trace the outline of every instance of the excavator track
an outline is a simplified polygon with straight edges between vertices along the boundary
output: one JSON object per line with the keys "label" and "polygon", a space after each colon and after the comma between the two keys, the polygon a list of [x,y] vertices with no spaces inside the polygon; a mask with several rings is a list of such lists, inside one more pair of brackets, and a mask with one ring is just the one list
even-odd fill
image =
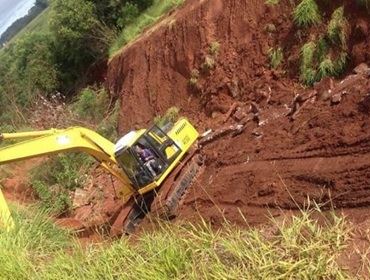
{"label": "excavator track", "polygon": [[202,156],[198,154],[194,156],[196,150],[187,155],[181,163],[173,172],[169,178],[167,179],[159,190],[151,206],[151,212],[153,216],[158,218],[167,220],[172,219],[177,216],[177,210],[184,195],[186,191],[191,185],[194,181],[201,170],[203,165],[203,161]]}
{"label": "excavator track", "polygon": [[154,191],[143,196],[133,197],[118,210],[111,220],[111,225],[110,234],[112,237],[127,234],[132,234],[136,227],[149,211],[156,217],[167,220],[175,217],[178,207],[185,192],[194,181],[202,167],[203,163],[201,155],[194,155],[197,150],[195,149],[186,156],[165,181],[158,191]]}

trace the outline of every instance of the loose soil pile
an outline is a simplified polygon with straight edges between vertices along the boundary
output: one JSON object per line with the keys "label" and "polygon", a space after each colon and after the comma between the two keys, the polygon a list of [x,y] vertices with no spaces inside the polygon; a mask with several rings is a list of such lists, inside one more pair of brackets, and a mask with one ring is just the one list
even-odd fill
{"label": "loose soil pile", "polygon": [[[201,132],[211,129],[216,130],[229,125],[241,124],[244,128],[238,133],[230,133],[204,146],[202,152],[206,158],[205,168],[198,180],[189,190],[180,209],[179,219],[197,220],[199,214],[216,225],[222,223],[224,217],[236,223],[244,223],[244,217],[251,226],[264,222],[268,213],[279,213],[281,209],[295,210],[307,204],[308,198],[329,208],[366,209],[370,206],[370,96],[369,71],[365,64],[358,68],[355,73],[337,80],[326,79],[311,89],[304,89],[298,81],[299,48],[294,45],[299,42],[291,17],[292,8],[287,0],[275,7],[269,7],[259,0],[188,0],[183,7],[149,30],[137,41],[126,47],[108,63],[107,85],[113,95],[121,99],[122,107],[119,131],[124,133],[135,127],[147,127],[155,116],[164,113],[170,106],[175,106],[196,125]],[[344,1],[350,25],[349,48],[352,66],[369,61],[370,40],[367,34],[370,18],[356,7],[353,1]],[[283,71],[271,71],[268,65],[268,50],[279,43],[286,50]],[[342,1],[332,1],[331,7],[326,7],[326,18]],[[364,211],[347,211],[356,218]],[[302,34],[303,38],[316,35],[312,29],[310,34]]]}

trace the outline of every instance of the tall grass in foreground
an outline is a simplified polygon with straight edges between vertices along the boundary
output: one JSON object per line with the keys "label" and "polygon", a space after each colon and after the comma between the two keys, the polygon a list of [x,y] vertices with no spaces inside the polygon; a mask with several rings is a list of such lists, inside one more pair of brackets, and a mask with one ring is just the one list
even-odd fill
{"label": "tall grass in foreground", "polygon": [[132,242],[127,238],[100,245],[93,245],[83,250],[76,241],[70,240],[67,246],[65,233],[57,231],[49,222],[43,221],[44,215],[35,215],[33,219],[19,219],[18,229],[13,233],[0,233],[1,279],[110,279],[253,279],[344,279],[348,277],[336,262],[349,237],[349,227],[342,217],[330,216],[325,224],[320,224],[311,217],[312,212],[302,212],[299,216],[279,221],[272,220],[272,224],[265,229],[241,229],[228,225],[218,230],[213,230],[205,223],[196,226],[186,225],[162,224],[158,231],[145,233]]}
{"label": "tall grass in foreground", "polygon": [[110,58],[120,49],[125,45],[136,38],[145,28],[153,24],[160,19],[163,14],[169,11],[169,10],[178,6],[184,2],[184,0],[154,0],[154,4],[150,7],[143,13],[138,17],[129,25],[123,29],[121,33],[113,44],[109,51]]}
{"label": "tall grass in foreground", "polygon": [[16,280],[27,279],[35,279],[36,272],[38,268],[38,265],[48,260],[57,252],[63,250],[64,253],[68,247],[71,239],[67,233],[57,228],[47,217],[47,213],[31,208],[24,209],[11,207],[12,213],[17,227],[11,232],[0,232],[0,279]]}

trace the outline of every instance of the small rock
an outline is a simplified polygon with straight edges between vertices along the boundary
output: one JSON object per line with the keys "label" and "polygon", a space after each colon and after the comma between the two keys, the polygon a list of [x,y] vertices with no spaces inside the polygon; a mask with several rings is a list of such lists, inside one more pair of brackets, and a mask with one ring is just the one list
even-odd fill
{"label": "small rock", "polygon": [[319,97],[320,100],[325,101],[329,100],[331,96],[331,90],[326,90],[322,92],[321,91],[321,95]]}
{"label": "small rock", "polygon": [[333,95],[331,99],[331,103],[334,104],[339,104],[341,102],[342,98],[342,93],[338,93],[338,94]]}
{"label": "small rock", "polygon": [[93,211],[92,206],[83,206],[77,209],[76,208],[75,215],[75,219],[83,222],[85,221],[89,221],[90,216],[91,216]]}
{"label": "small rock", "polygon": [[262,130],[257,128],[252,131],[252,135],[257,137],[257,138],[262,136],[263,134]]}
{"label": "small rock", "polygon": [[274,24],[270,23],[268,24],[266,24],[265,28],[264,28],[266,32],[271,33],[277,32],[276,31],[276,26]]}
{"label": "small rock", "polygon": [[234,119],[239,122],[240,121],[247,117],[248,115],[248,113],[245,107],[244,108],[238,107],[235,112],[233,116]]}
{"label": "small rock", "polygon": [[87,191],[83,189],[76,189],[75,193],[74,194],[73,203],[73,207],[74,209],[88,204],[89,202],[89,195]]}
{"label": "small rock", "polygon": [[369,66],[365,63],[362,63],[358,65],[354,70],[355,73],[358,74],[363,75],[370,76],[370,70]]}

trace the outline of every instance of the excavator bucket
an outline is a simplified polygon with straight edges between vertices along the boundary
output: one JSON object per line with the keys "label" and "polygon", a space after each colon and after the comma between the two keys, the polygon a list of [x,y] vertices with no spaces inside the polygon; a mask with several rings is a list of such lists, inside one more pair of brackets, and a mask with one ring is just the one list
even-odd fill
{"label": "excavator bucket", "polygon": [[11,215],[8,205],[1,190],[0,191],[0,228],[4,228],[7,231],[9,231],[14,228],[14,222]]}

